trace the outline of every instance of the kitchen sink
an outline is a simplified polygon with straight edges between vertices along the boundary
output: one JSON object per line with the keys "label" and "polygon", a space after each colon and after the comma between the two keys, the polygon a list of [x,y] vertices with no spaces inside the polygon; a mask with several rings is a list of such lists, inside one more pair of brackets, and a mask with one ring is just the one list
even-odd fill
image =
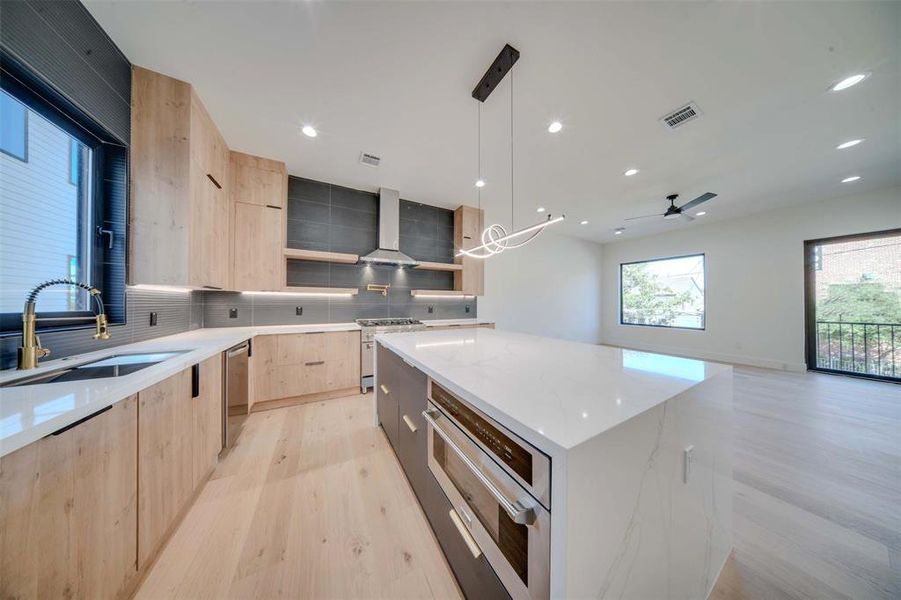
{"label": "kitchen sink", "polygon": [[42,384],[118,377],[130,374],[172,358],[187,351],[173,351],[149,353],[120,354],[72,367],[65,367],[30,377],[19,378],[2,384],[0,387],[11,387]]}

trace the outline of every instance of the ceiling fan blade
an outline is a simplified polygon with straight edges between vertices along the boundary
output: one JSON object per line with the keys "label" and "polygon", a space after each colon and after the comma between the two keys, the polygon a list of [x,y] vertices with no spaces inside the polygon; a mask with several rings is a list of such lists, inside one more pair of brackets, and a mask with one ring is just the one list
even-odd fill
{"label": "ceiling fan blade", "polygon": [[717,193],[707,192],[696,198],[679,207],[683,211],[691,209],[703,203],[716,197]]}
{"label": "ceiling fan blade", "polygon": [[661,214],[646,215],[644,216],[634,217],[623,219],[627,221],[631,220],[635,220],[654,217],[659,217],[663,216],[662,212]]}

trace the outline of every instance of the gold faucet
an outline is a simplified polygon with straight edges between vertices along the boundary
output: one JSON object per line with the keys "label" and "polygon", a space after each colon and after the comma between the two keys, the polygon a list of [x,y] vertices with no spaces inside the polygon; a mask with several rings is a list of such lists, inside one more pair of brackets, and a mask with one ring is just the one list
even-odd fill
{"label": "gold faucet", "polygon": [[[45,282],[33,288],[26,298],[22,318],[23,322],[22,345],[18,350],[18,370],[32,369],[37,367],[40,359],[50,355],[50,350],[41,346],[36,330],[37,321],[49,321],[58,320],[67,321],[75,319],[94,319],[96,324],[95,334],[92,339],[105,340],[111,338],[100,290],[86,284],[69,280],[59,279]],[[53,285],[68,285],[80,288],[89,292],[97,307],[97,311],[93,317],[79,317],[37,318],[35,312],[36,300],[38,295],[43,289]]]}

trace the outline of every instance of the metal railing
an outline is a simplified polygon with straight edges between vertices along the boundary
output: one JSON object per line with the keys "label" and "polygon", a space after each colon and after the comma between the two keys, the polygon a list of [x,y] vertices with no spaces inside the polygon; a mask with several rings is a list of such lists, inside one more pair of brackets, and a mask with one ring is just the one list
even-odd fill
{"label": "metal railing", "polygon": [[858,323],[823,321],[816,321],[816,356],[817,368],[884,377],[901,378],[901,324],[881,323]]}

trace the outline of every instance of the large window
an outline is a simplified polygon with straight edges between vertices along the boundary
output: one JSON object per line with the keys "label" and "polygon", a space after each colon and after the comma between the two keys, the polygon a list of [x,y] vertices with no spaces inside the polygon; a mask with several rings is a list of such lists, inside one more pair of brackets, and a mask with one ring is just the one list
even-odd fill
{"label": "large window", "polygon": [[620,280],[621,300],[620,323],[627,325],[638,325],[675,328],[705,329],[705,262],[703,254],[621,264]]}
{"label": "large window", "polygon": [[[114,310],[108,312],[112,323],[123,322],[124,315],[124,229],[112,224],[109,219],[116,219],[124,224],[126,147],[111,142],[96,132],[96,124],[36,83],[4,69],[0,97],[0,248],[0,318],[3,334],[12,334],[21,329],[21,311],[29,290],[42,282],[54,279],[77,280],[101,289],[104,301]],[[91,325],[82,319],[93,310],[90,297],[85,291],[67,286],[55,286],[46,289],[38,298],[39,329]]]}

